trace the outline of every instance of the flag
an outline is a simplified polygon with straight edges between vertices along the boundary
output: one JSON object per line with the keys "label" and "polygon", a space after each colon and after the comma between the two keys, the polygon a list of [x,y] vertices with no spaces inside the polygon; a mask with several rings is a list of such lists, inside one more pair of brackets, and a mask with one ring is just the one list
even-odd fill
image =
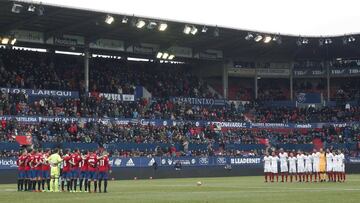
{"label": "flag", "polygon": [[269,139],[265,138],[259,138],[258,140],[259,144],[265,145],[269,145]]}
{"label": "flag", "polygon": [[15,139],[19,144],[20,145],[31,145],[32,143],[32,137],[30,136],[16,136]]}

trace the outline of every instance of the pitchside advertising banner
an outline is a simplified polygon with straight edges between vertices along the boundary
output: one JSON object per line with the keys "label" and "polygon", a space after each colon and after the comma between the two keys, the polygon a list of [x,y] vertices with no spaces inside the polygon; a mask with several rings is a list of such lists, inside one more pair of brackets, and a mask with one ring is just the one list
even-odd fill
{"label": "pitchside advertising banner", "polygon": [[48,122],[61,122],[66,123],[77,122],[81,123],[96,122],[106,124],[110,123],[118,125],[141,125],[145,126],[150,125],[157,127],[172,126],[179,126],[190,123],[198,127],[215,126],[219,129],[235,128],[260,129],[312,129],[321,128],[325,126],[342,127],[352,126],[356,125],[360,127],[360,122],[336,123],[306,123],[302,124],[288,123],[259,123],[237,122],[228,122],[206,121],[177,121],[173,120],[151,119],[135,119],[127,118],[129,119],[115,118],[97,118],[75,117],[65,117],[43,116],[10,116],[6,115],[4,116],[0,116],[0,120],[11,120],[15,119],[19,122],[29,123]]}
{"label": "pitchside advertising banner", "polygon": [[[151,158],[143,157],[136,157],[116,158],[118,157],[110,158],[109,162],[112,168],[150,167],[154,167],[156,165],[159,167],[174,167],[176,163],[181,163],[181,166],[186,167],[191,167],[214,166],[224,166],[230,164],[232,165],[262,167],[262,157],[222,157],[217,157],[155,157]],[[17,169],[16,158],[4,158],[0,160],[0,169]]]}
{"label": "pitchside advertising banner", "polygon": [[[140,168],[153,167],[156,165],[159,167],[174,167],[176,163],[181,163],[181,167],[198,167],[221,166],[230,165],[235,166],[251,168],[263,168],[263,157],[235,157],[221,156],[215,157],[155,157],[151,158],[143,157],[111,158],[109,162],[112,168]],[[0,161],[0,169],[17,169],[16,158],[2,158]],[[346,159],[346,163],[360,163],[360,157],[352,157]]]}

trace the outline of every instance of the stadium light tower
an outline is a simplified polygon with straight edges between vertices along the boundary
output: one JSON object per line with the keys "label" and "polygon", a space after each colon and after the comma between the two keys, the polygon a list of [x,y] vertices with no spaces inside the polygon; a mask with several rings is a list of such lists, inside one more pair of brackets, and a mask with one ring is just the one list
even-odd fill
{"label": "stadium light tower", "polygon": [[105,23],[110,24],[112,24],[114,21],[115,20],[113,16],[109,15],[107,15],[105,19]]}

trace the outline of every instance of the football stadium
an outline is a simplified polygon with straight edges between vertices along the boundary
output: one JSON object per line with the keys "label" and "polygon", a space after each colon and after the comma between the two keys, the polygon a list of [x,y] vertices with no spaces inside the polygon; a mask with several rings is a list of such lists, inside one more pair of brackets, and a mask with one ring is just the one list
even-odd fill
{"label": "football stadium", "polygon": [[112,1],[57,0],[31,1],[0,0],[0,202],[60,203],[69,202],[245,202],[359,202],[360,196],[360,38],[358,2],[352,0],[338,1],[286,1],[234,2],[227,0],[219,2],[173,1],[156,0]]}

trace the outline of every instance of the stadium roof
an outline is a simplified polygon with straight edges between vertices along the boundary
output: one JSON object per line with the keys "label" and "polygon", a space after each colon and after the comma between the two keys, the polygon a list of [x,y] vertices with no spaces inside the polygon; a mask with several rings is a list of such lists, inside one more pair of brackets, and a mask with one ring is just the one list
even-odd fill
{"label": "stadium roof", "polygon": [[41,0],[42,3],[49,4],[57,4],[74,8],[79,8],[116,13],[134,15],[148,16],[154,18],[170,19],[174,21],[188,22],[239,29],[246,29],[285,34],[308,36],[332,36],[348,34],[360,33],[360,27],[356,26],[360,17],[358,10],[360,3],[358,0],[315,0],[295,0],[291,1],[281,0],[275,0],[237,1],[232,0],[212,1],[206,4],[202,1],[182,0],[174,3],[167,0],[133,0],[129,1],[109,0],[94,1],[82,0]]}
{"label": "stadium roof", "polygon": [[[71,8],[48,5],[43,5],[44,11],[44,15],[38,15],[34,12],[27,11],[29,4],[23,2],[19,3],[26,7],[19,13],[12,12],[13,1],[0,1],[0,36],[8,33],[12,30],[27,30],[36,31],[44,33],[45,39],[55,36],[59,36],[67,34],[84,36],[87,42],[92,42],[98,39],[111,39],[124,41],[126,47],[142,43],[149,43],[158,44],[161,50],[165,50],[172,46],[188,47],[193,49],[193,53],[201,52],[210,49],[223,51],[224,58],[231,58],[247,60],[281,61],[292,59],[313,59],[318,60],[338,58],[354,58],[360,56],[360,35],[352,35],[356,40],[345,45],[343,42],[343,36],[331,37],[331,41],[326,42],[327,38],[317,37],[307,37],[308,43],[299,43],[299,37],[295,36],[291,36],[281,35],[281,45],[272,40],[270,43],[256,42],[253,39],[249,40],[244,39],[250,32],[255,37],[258,33],[263,36],[268,35],[273,37],[277,35],[273,33],[260,33],[247,30],[240,30],[218,27],[209,27],[206,33],[201,32],[203,25],[193,24],[156,19],[152,19],[135,16],[126,16],[129,19],[127,24],[121,23],[124,15],[118,14],[109,14],[116,20],[111,24],[104,23],[104,20],[109,13]],[[146,28],[139,29],[132,25],[131,21],[142,19],[147,21],[165,22],[169,25],[165,32],[160,32],[156,29],[151,30]],[[184,25],[196,26],[198,30],[196,35],[191,34],[187,35],[183,33]],[[322,41],[323,45],[319,47],[319,41]],[[217,30],[219,36],[215,36]]]}

